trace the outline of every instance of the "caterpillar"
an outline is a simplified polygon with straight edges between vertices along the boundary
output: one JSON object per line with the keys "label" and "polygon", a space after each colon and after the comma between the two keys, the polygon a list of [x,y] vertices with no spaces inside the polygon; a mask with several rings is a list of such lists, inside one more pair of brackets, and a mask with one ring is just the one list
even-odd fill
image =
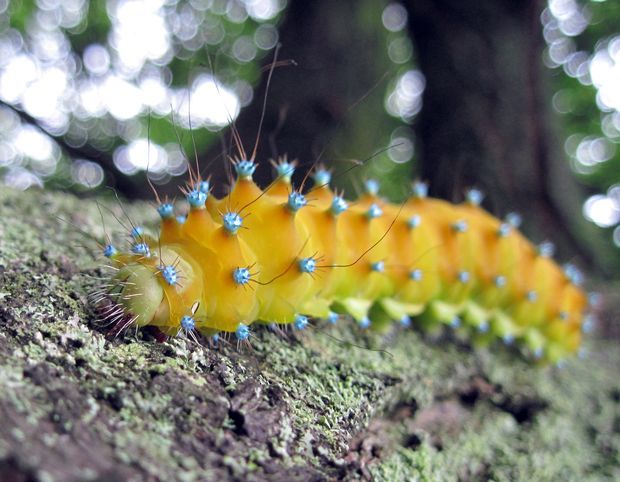
{"label": "caterpillar", "polygon": [[536,247],[519,232],[520,217],[514,213],[501,220],[481,208],[482,192],[472,188],[460,205],[429,197],[426,183],[415,181],[409,198],[398,206],[381,198],[377,180],[367,180],[364,193],[353,203],[330,188],[331,172],[320,165],[312,171],[313,187],[305,192],[290,183],[296,164],[283,158],[274,164],[278,176],[264,191],[252,180],[257,164],[252,158],[237,157],[231,160],[236,176],[228,195],[219,199],[212,195],[210,181],[190,172],[190,181],[183,191],[189,210],[186,215],[178,215],[172,202],[158,200],[157,210],[162,220],[157,238],[132,224],[130,249],[122,251],[109,242],[102,249],[114,272],[106,296],[105,316],[124,328],[152,326],[165,335],[203,335],[217,340],[222,332],[236,338],[239,343],[247,343],[256,324],[291,325],[294,330],[304,330],[313,317],[333,322],[346,313],[363,328],[384,329],[394,320],[405,326],[415,324],[426,330],[455,329],[468,334],[480,343],[500,342],[514,344],[539,361],[556,363],[578,351],[588,323],[588,298],[580,287],[581,273],[571,264],[562,268],[552,259],[553,244],[546,242]]}

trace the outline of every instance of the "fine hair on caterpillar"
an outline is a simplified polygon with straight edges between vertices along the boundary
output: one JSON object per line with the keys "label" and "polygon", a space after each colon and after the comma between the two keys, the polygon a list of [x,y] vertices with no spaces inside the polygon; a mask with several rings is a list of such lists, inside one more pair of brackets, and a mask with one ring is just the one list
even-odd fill
{"label": "fine hair on caterpillar", "polygon": [[[115,335],[129,328],[150,327],[168,336],[182,335],[198,343],[197,333],[211,339],[214,344],[234,336],[238,345],[248,345],[256,325],[304,331],[314,318],[335,322],[342,315],[350,316],[362,329],[386,330],[393,321],[428,331],[455,330],[484,345],[497,341],[517,345],[533,358],[556,363],[579,350],[589,302],[580,286],[582,276],[572,265],[562,269],[552,258],[552,249],[547,242],[536,248],[518,231],[519,219],[513,215],[502,221],[481,208],[483,193],[471,188],[462,203],[454,204],[427,196],[427,184],[415,181],[408,197],[397,205],[382,198],[378,181],[368,178],[362,194],[353,202],[331,189],[332,173],[316,159],[297,189],[291,180],[297,163],[284,157],[270,161],[277,174],[263,190],[253,181],[267,95],[252,151],[248,154],[231,118],[230,125],[236,156],[228,156],[231,175],[229,192],[219,199],[212,195],[210,179],[202,177],[194,142],[195,166],[189,166],[189,180],[181,190],[189,210],[180,216],[173,202],[160,198],[152,184],[161,221],[158,236],[150,235],[123,210],[127,223],[117,220],[130,237],[129,249],[117,249],[108,238],[102,249],[114,273],[95,298],[102,305],[101,316],[111,324]],[[268,85],[277,61],[277,49],[269,73]],[[311,177],[314,185],[308,189],[305,184]]]}

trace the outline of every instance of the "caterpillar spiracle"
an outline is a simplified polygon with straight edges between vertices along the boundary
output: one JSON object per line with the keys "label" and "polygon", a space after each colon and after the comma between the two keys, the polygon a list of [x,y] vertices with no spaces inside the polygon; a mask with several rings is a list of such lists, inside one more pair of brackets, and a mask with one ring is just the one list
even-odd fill
{"label": "caterpillar spiracle", "polygon": [[294,329],[303,330],[311,317],[334,321],[342,314],[348,314],[362,327],[383,328],[392,320],[429,329],[447,325],[469,333],[481,340],[518,344],[534,358],[554,363],[578,351],[587,319],[587,297],[580,287],[580,274],[572,267],[561,268],[552,258],[553,244],[532,245],[518,230],[519,216],[511,215],[502,221],[481,208],[482,193],[472,188],[461,205],[427,197],[427,184],[415,182],[410,197],[399,206],[381,198],[377,181],[366,181],[364,193],[353,203],[330,189],[330,171],[318,166],[312,173],[314,186],[304,193],[290,183],[296,165],[283,159],[276,165],[277,177],[264,191],[252,180],[257,164],[252,160],[236,158],[233,163],[237,176],[228,195],[218,200],[210,192],[210,182],[193,176],[184,193],[189,209],[187,216],[177,216],[172,202],[161,202],[157,208],[162,221],[157,239],[138,227],[133,227],[131,249],[122,252],[109,243],[103,249],[115,272],[108,295],[113,319],[124,326],[153,326],[167,335],[200,333],[211,338],[222,332],[233,334],[241,343],[249,339],[254,324],[292,324]]}

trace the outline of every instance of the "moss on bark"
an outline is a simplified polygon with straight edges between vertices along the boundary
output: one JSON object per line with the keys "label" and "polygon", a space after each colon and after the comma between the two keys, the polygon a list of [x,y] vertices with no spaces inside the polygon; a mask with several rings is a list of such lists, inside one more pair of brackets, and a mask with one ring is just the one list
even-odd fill
{"label": "moss on bark", "polygon": [[[101,262],[91,257],[104,233],[96,202],[56,193],[3,191],[0,195],[0,476],[0,480],[42,480],[320,480],[369,478],[384,480],[620,480],[620,381],[617,376],[620,352],[615,343],[592,341],[587,359],[569,361],[562,369],[533,367],[505,349],[473,350],[464,344],[443,339],[430,340],[415,331],[396,328],[386,336],[361,331],[344,320],[334,328],[318,321],[307,333],[281,336],[257,328],[251,350],[237,351],[236,346],[202,347],[177,338],[160,344],[139,332],[109,340],[87,305],[87,294],[100,284]],[[143,203],[124,206],[129,216],[148,226],[156,221],[153,209]],[[124,223],[120,206],[108,200],[101,200],[106,227],[117,231],[118,225],[108,208]]]}

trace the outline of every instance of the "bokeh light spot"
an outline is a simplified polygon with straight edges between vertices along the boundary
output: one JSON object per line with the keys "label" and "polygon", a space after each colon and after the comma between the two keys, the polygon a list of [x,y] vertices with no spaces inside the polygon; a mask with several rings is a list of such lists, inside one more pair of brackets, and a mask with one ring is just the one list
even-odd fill
{"label": "bokeh light spot", "polygon": [[399,3],[391,3],[387,5],[382,14],[382,20],[384,27],[390,31],[395,32],[401,31],[405,27],[407,23],[407,12],[403,5]]}

